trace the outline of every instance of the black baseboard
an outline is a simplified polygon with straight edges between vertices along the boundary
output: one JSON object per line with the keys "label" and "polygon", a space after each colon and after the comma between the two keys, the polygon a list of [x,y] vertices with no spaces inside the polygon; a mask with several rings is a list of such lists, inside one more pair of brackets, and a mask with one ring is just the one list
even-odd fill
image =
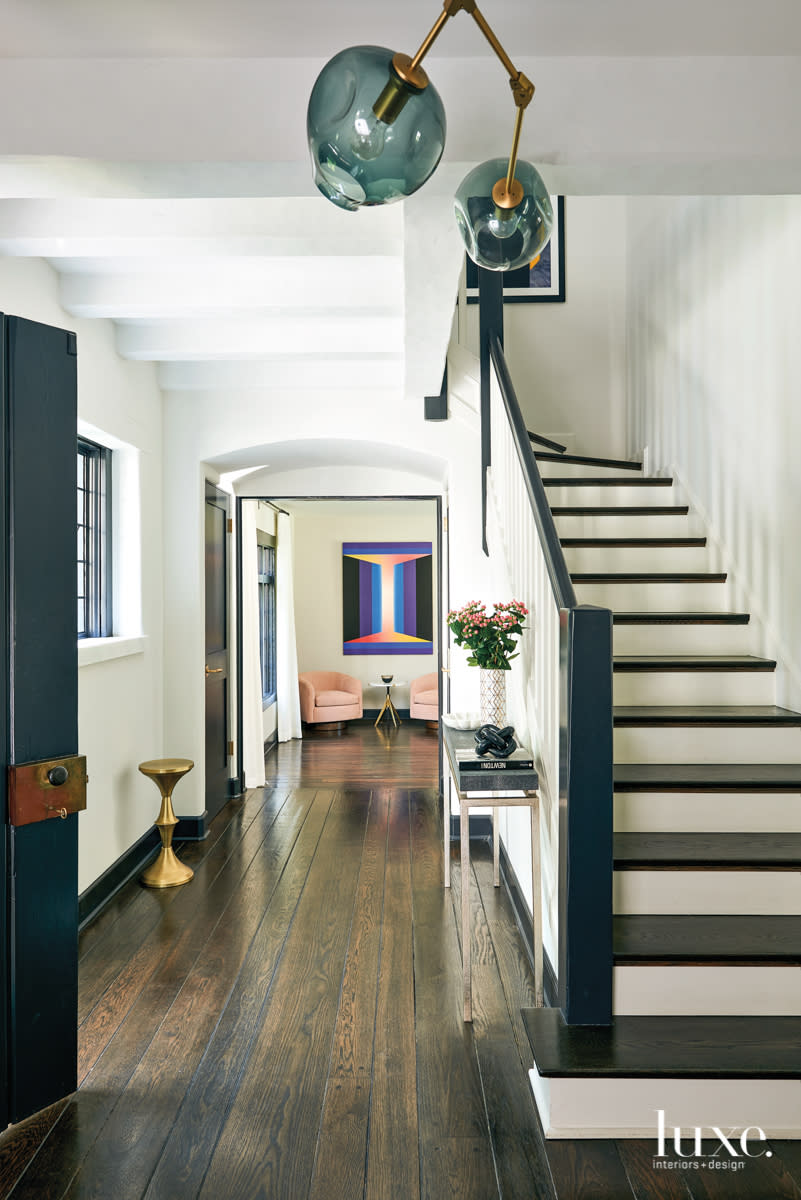
{"label": "black baseboard", "polygon": [[[534,961],[532,916],[503,842],[500,841],[499,852],[501,879],[505,887],[514,911],[516,924],[533,970]],[[543,947],[543,974],[544,1002],[547,1007],[558,1007],[558,986],[556,974],[546,951]]]}
{"label": "black baseboard", "polygon": [[204,840],[208,835],[208,814],[205,812],[199,816],[177,816],[178,823],[174,831],[174,839],[184,841]]}
{"label": "black baseboard", "polygon": [[[161,844],[158,829],[154,825],[143,835],[81,894],[78,899],[79,929],[81,929],[97,916],[102,909],[123,886],[145,869],[155,856]],[[208,836],[207,817],[205,813],[199,816],[179,816],[173,835],[175,842],[203,840]]]}
{"label": "black baseboard", "polygon": [[[486,814],[469,814],[469,839],[474,840],[491,840],[492,834],[492,817]],[[460,815],[451,813],[450,818],[450,832],[451,840],[460,840]]]}
{"label": "black baseboard", "polygon": [[228,799],[244,794],[245,789],[244,782],[244,777],[239,776],[228,779],[228,786],[227,795],[219,806],[218,811]]}
{"label": "black baseboard", "polygon": [[[381,708],[363,709],[363,721],[370,721],[374,723],[381,711]],[[410,713],[409,709],[399,708],[396,707],[396,711],[401,720],[410,720]],[[392,725],[391,716],[386,715],[382,724]]]}
{"label": "black baseboard", "polygon": [[121,888],[148,865],[160,844],[160,837],[157,829],[152,827],[78,897],[79,930],[89,923]]}
{"label": "black baseboard", "polygon": [[264,755],[265,759],[272,750],[277,746],[278,742],[277,730],[274,730],[264,742]]}

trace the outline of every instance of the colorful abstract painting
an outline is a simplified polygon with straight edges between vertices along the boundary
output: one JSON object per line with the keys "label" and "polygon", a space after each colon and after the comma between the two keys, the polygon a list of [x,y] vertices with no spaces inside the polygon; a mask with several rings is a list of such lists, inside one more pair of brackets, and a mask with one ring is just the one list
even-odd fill
{"label": "colorful abstract painting", "polygon": [[432,542],[343,542],[343,651],[344,655],[391,654],[433,654]]}

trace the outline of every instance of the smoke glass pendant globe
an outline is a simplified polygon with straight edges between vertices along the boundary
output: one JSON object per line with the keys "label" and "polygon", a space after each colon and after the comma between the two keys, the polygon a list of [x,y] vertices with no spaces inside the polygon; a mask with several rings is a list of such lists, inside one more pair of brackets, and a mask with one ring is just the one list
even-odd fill
{"label": "smoke glass pendant globe", "polygon": [[[444,150],[446,126],[445,111],[438,93],[430,83],[421,89],[402,81],[392,68],[393,51],[382,47],[362,46],[343,50],[326,64],[315,82],[308,105],[307,131],[317,188],[336,205],[349,210],[397,201],[415,192],[432,175]],[[391,82],[393,97],[382,121],[373,110]]]}
{"label": "smoke glass pendant globe", "polygon": [[536,259],[547,244],[553,227],[553,210],[549,193],[538,171],[529,162],[517,161],[514,177],[523,187],[523,198],[515,208],[499,208],[493,200],[492,190],[498,180],[505,180],[509,160],[500,158],[482,163],[468,174],[459,186],[455,198],[455,213],[458,226],[470,258],[479,266],[498,271],[512,270]]}

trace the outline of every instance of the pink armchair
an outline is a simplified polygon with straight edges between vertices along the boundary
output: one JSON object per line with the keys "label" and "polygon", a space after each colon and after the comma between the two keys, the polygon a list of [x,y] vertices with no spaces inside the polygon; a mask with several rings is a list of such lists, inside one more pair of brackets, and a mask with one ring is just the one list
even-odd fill
{"label": "pink armchair", "polygon": [[413,680],[410,685],[410,717],[426,720],[430,726],[436,727],[439,717],[438,678],[437,671],[419,677]]}
{"label": "pink armchair", "polygon": [[322,671],[313,671],[300,674],[298,678],[299,685],[301,716],[303,722],[317,725],[320,729],[344,728],[344,721],[362,718],[363,712],[361,682],[352,676],[338,672]]}

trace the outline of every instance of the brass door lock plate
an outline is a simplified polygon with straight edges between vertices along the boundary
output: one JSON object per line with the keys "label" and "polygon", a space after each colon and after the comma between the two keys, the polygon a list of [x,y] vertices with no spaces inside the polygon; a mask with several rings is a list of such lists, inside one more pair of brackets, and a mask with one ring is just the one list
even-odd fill
{"label": "brass door lock plate", "polygon": [[10,824],[17,827],[55,818],[65,819],[69,815],[86,809],[86,787],[87,781],[85,756],[68,757],[9,766],[8,771],[9,795],[9,816]]}

